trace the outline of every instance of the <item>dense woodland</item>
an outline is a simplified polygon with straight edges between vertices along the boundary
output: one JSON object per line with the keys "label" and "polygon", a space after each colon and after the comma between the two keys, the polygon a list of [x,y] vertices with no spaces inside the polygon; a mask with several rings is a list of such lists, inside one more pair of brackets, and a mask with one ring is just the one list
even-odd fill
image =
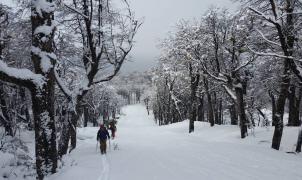
{"label": "dense woodland", "polygon": [[[241,138],[245,138],[248,134],[248,129],[257,126],[275,126],[272,148],[279,150],[284,125],[291,126],[301,126],[302,73],[301,66],[301,22],[302,2],[295,0],[278,1],[274,0],[257,0],[247,1],[241,0],[242,6],[237,13],[230,13],[227,9],[211,8],[202,18],[190,21],[186,20],[181,21],[177,24],[175,32],[171,32],[161,45],[162,53],[158,64],[154,72],[154,82],[156,92],[152,99],[152,107],[155,118],[160,125],[168,124],[182,121],[186,119],[190,119],[189,132],[194,132],[194,121],[208,121],[212,126],[226,124],[239,125]],[[264,111],[267,108],[272,114],[270,119]],[[300,139],[296,150],[301,151],[301,141]],[[289,114],[288,119],[283,118],[285,113]]]}
{"label": "dense woodland", "polygon": [[[134,37],[143,23],[134,16],[128,1],[122,1],[118,8],[111,0],[18,0],[14,8],[0,3],[0,127],[5,131],[1,138],[0,151],[10,151],[10,143],[14,142],[16,148],[27,149],[17,136],[21,129],[35,132],[35,164],[28,164],[26,156],[22,165],[36,169],[37,179],[41,179],[58,171],[59,165],[64,155],[73,151],[77,145],[77,127],[96,126],[101,122],[119,117],[121,107],[128,104],[143,103],[149,114],[153,114],[155,121],[159,126],[189,120],[188,129],[189,133],[194,132],[194,121],[209,122],[211,126],[222,125],[238,125],[238,134],[243,138],[249,135],[248,130],[258,126],[274,126],[274,133],[271,148],[279,150],[284,126],[301,126],[302,114],[301,102],[302,98],[302,56],[301,51],[302,17],[302,2],[298,0],[242,0],[237,2],[241,4],[240,9],[235,13],[221,8],[210,8],[206,14],[193,20],[182,20],[176,24],[175,30],[167,35],[160,45],[162,53],[155,67],[148,72],[141,73],[137,72],[127,75],[119,75],[123,64],[129,59],[129,55],[134,45]],[[301,153],[302,129],[297,140],[296,151]],[[8,137],[12,137],[8,142]]]}

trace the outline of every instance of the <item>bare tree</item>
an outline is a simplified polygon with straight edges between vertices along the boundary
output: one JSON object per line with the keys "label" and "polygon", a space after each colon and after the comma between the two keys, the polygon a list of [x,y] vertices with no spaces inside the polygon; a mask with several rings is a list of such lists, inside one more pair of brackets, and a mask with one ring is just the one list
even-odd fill
{"label": "bare tree", "polygon": [[85,73],[79,87],[72,91],[65,87],[64,83],[62,83],[58,74],[56,72],[56,78],[59,86],[64,93],[73,104],[75,111],[73,112],[69,128],[62,132],[70,132],[64,135],[63,134],[64,140],[61,144],[65,145],[64,150],[60,150],[62,156],[67,152],[66,144],[67,146],[70,138],[71,143],[71,147],[70,151],[76,147],[76,129],[78,121],[83,112],[81,111],[82,101],[84,97],[92,87],[100,83],[110,81],[113,77],[117,75],[133,46],[134,37],[138,29],[141,25],[141,22],[137,21],[130,9],[128,2],[124,1],[126,5],[126,15],[114,10],[111,6],[111,1],[105,0],[94,1],[92,0],[74,0],[69,4],[63,2],[63,5],[72,16],[74,20],[69,24],[66,25],[72,26],[72,31],[78,34],[81,40],[83,56],[81,62],[80,67],[83,67]]}

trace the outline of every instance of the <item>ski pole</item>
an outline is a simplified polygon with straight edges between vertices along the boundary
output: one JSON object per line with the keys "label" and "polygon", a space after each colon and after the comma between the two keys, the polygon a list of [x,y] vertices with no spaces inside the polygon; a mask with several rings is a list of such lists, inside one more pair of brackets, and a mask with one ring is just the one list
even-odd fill
{"label": "ski pole", "polygon": [[97,140],[96,148],[96,152],[97,152],[98,146],[98,142]]}
{"label": "ski pole", "polygon": [[111,152],[111,146],[110,137],[109,140],[109,149]]}

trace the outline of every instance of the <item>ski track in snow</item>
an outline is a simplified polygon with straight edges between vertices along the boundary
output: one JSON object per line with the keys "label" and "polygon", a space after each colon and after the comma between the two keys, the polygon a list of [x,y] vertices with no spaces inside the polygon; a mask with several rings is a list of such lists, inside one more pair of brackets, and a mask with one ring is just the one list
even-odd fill
{"label": "ski track in snow", "polygon": [[101,168],[102,170],[100,175],[98,179],[99,180],[109,180],[110,167],[109,162],[106,156],[104,154],[102,157],[102,164]]}
{"label": "ski track in snow", "polygon": [[[285,129],[284,136],[282,140],[283,151],[276,151],[271,149],[270,145],[273,129],[268,131],[265,129],[256,129],[255,137],[251,136],[242,140],[239,135],[239,128],[235,126],[216,126],[211,128],[205,123],[195,122],[195,132],[191,134],[188,133],[188,121],[165,126],[158,127],[154,122],[152,116],[148,116],[144,106],[140,105],[132,105],[123,108],[122,112],[125,114],[119,119],[117,127],[117,136],[115,140],[110,143],[111,147],[108,146],[107,155],[101,155],[98,147],[95,151],[96,145],[96,133],[99,128],[79,128],[78,135],[78,148],[68,156],[76,162],[76,165],[61,170],[50,180],[122,180],[166,180],[170,179],[177,180],[215,180],[219,179],[224,180],[272,180],[302,180],[302,174],[301,168],[302,162],[302,155],[285,154],[286,146],[290,149],[296,140],[298,129]],[[113,150],[114,144],[118,144],[118,150]]]}

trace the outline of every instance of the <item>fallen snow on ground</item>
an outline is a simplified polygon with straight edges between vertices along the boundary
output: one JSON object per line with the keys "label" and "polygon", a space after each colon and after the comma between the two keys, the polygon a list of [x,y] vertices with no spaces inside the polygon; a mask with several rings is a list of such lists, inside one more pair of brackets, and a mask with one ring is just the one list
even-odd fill
{"label": "fallen snow on ground", "polygon": [[114,143],[117,143],[119,150],[113,150],[113,142],[110,142],[111,148],[106,156],[102,156],[96,147],[96,136],[97,128],[85,128],[79,129],[79,147],[69,156],[76,162],[74,166],[64,169],[59,173],[51,178],[51,180],[63,180],[67,179],[78,180],[164,180],[170,179],[177,180],[181,180],[185,179],[192,180],[215,180],[219,179],[224,180],[261,180],[266,179],[283,180],[287,179],[294,180],[302,180],[302,174],[301,168],[302,162],[302,156],[284,153],[292,150],[296,141],[298,130],[297,128],[285,128],[281,151],[272,150],[270,147],[273,129],[267,129],[263,128],[255,129],[254,135],[251,134],[247,139],[240,139],[240,135],[239,128],[235,126],[219,126],[211,127],[206,123],[195,122],[196,128],[194,134],[188,134],[188,121],[170,125],[158,127],[142,105],[133,105],[124,108],[123,112],[126,116],[122,116],[118,123],[117,137]]}
{"label": "fallen snow on ground", "polygon": [[[117,124],[117,136],[115,140],[110,142],[110,149],[106,156],[101,155],[96,143],[96,135],[98,128],[87,127],[78,129],[78,148],[64,158],[64,167],[56,174],[46,179],[49,180],[167,180],[171,179],[176,180],[264,180],[302,180],[302,174],[301,168],[302,162],[302,155],[287,154],[286,151],[292,151],[297,138],[298,128],[291,128],[285,127],[281,147],[281,151],[272,150],[270,147],[273,129],[256,128],[253,135],[250,133],[249,137],[245,139],[240,139],[238,126],[219,126],[211,127],[206,123],[195,122],[195,133],[188,134],[188,121],[165,126],[158,127],[154,122],[152,117],[148,115],[143,105],[132,105],[123,108],[124,117],[123,115]],[[113,150],[114,145],[118,150]]]}

